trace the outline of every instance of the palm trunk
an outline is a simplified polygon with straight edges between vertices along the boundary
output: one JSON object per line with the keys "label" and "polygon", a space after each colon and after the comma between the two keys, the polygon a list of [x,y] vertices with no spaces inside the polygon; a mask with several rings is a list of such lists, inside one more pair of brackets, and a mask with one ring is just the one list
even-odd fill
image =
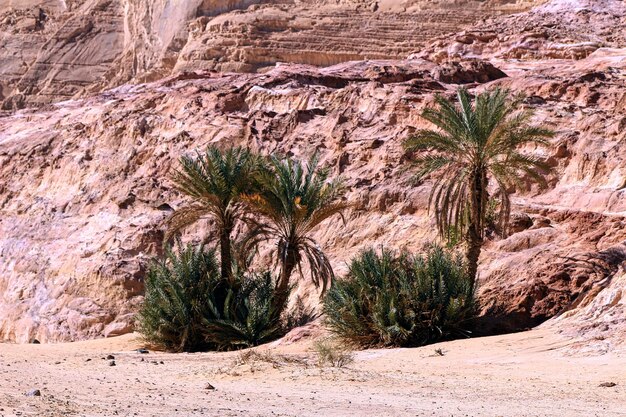
{"label": "palm trunk", "polygon": [[233,278],[232,269],[232,258],[231,237],[232,227],[229,225],[221,229],[219,238],[220,242],[221,270],[221,279],[227,282],[232,283]]}
{"label": "palm trunk", "polygon": [[468,264],[468,274],[473,284],[475,283],[477,276],[478,263],[480,255],[483,242],[482,238],[472,231],[472,225],[470,225],[470,231],[467,237],[467,244],[466,257]]}
{"label": "palm trunk", "polygon": [[281,273],[276,288],[276,292],[274,300],[274,314],[278,317],[284,312],[287,306],[290,290],[290,278],[297,264],[297,251],[288,247],[286,251],[285,259],[281,267]]}
{"label": "palm trunk", "polygon": [[482,167],[475,170],[473,174],[470,178],[470,220],[466,238],[467,244],[466,257],[468,264],[468,273],[473,285],[476,282],[477,276],[478,263],[483,243],[485,211],[486,210],[488,195],[487,190],[488,186],[488,182],[485,170]]}

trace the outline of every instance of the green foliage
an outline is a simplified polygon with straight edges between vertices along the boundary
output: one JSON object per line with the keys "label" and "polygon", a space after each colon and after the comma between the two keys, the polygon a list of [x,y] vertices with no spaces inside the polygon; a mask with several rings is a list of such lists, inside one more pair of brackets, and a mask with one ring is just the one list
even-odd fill
{"label": "green foliage", "polygon": [[177,232],[195,222],[204,216],[211,216],[216,220],[218,228],[231,225],[242,216],[242,207],[239,203],[242,195],[251,191],[252,179],[261,165],[259,158],[248,150],[237,147],[221,150],[214,146],[209,146],[204,153],[197,152],[195,156],[184,156],[180,158],[180,168],[174,171],[172,179],[177,188],[184,194],[192,198],[192,202],[177,209],[173,215],[168,221],[168,237],[172,236]]}
{"label": "green foliage", "polygon": [[[278,287],[284,294],[289,286],[292,273],[295,268],[301,269],[304,259],[309,267],[311,280],[316,287],[321,286],[323,293],[334,277],[332,268],[325,254],[319,246],[310,236],[311,232],[324,221],[335,215],[340,215],[349,205],[341,200],[345,190],[341,180],[329,180],[329,170],[318,167],[319,159],[316,153],[306,164],[296,160],[273,157],[269,158],[265,167],[256,177],[256,194],[244,198],[252,212],[261,216],[246,239],[249,245],[254,245],[261,240],[275,240],[277,247],[277,260],[281,265]],[[286,299],[282,296],[275,307],[279,311],[283,311]]]}
{"label": "green foliage", "polygon": [[204,323],[204,333],[207,340],[218,350],[231,350],[256,346],[276,339],[284,335],[287,329],[274,315],[272,309],[272,303],[275,293],[275,284],[269,271],[258,274],[253,274],[243,277],[237,277],[235,288],[230,288],[227,295],[224,308],[220,309],[220,305],[209,303],[214,313],[212,317],[206,319]]}
{"label": "green foliage", "polygon": [[176,251],[168,249],[165,259],[152,265],[147,275],[145,300],[139,315],[139,328],[146,340],[165,349],[174,351],[227,350],[255,346],[282,336],[286,329],[272,314],[272,303],[275,291],[273,279],[269,273],[243,275],[238,274],[232,282],[222,279],[214,251],[205,251],[189,245]]}
{"label": "green foliage", "polygon": [[260,158],[248,150],[238,147],[221,150],[214,146],[209,146],[204,153],[198,152],[195,157],[187,156],[180,157],[180,168],[174,172],[172,179],[177,188],[189,198],[188,202],[177,209],[167,220],[166,242],[180,231],[203,218],[208,217],[214,219],[219,238],[222,278],[232,278],[232,267],[233,259],[231,235],[238,222],[246,220],[245,208],[241,203],[242,196],[252,191],[253,179],[261,166]]}
{"label": "green foliage", "polygon": [[219,279],[219,266],[213,251],[205,252],[189,246],[180,249],[177,253],[170,249],[166,252],[166,258],[159,262],[154,262],[149,269],[145,282],[145,299],[138,317],[140,331],[148,341],[168,350],[179,351],[201,350],[210,347],[203,334],[203,324],[206,318],[213,315],[208,302],[212,294],[212,288]]}
{"label": "green foliage", "polygon": [[[254,346],[278,338],[291,328],[313,318],[315,314],[300,302],[291,314],[285,311],[293,287],[290,278],[295,268],[302,269],[303,260],[308,264],[313,283],[324,290],[333,278],[331,265],[320,247],[310,236],[310,232],[325,220],[341,212],[348,205],[340,201],[344,190],[341,180],[329,181],[329,170],[318,167],[319,158],[315,156],[306,163],[290,159],[263,158],[243,148],[219,149],[211,145],[204,153],[198,153],[193,157],[183,156],[172,178],[177,188],[190,199],[167,219],[166,243],[184,228],[205,217],[213,218],[218,235],[220,262],[216,261],[215,251],[208,252],[188,246],[176,252],[168,250],[165,259],[152,265],[146,281],[146,300],[140,315],[140,329],[148,340],[167,349],[180,351],[217,349],[222,350]],[[276,260],[281,269],[278,279],[274,280],[269,272],[258,274],[249,273],[258,245],[266,240],[275,240],[278,248]],[[235,240],[232,235],[239,226],[243,232]]]}
{"label": "green foliage", "polygon": [[[510,214],[510,190],[514,187],[524,188],[525,184],[521,181],[524,176],[541,184],[545,184],[544,173],[549,171],[549,167],[537,158],[520,152],[520,147],[530,145],[546,145],[553,132],[547,129],[530,125],[532,113],[521,109],[519,99],[509,99],[509,90],[497,89],[479,94],[472,103],[468,90],[460,88],[457,95],[458,105],[439,95],[436,99],[437,107],[426,109],[421,116],[433,124],[437,129],[421,129],[403,143],[407,151],[417,153],[414,162],[418,166],[417,175],[419,179],[435,173],[434,183],[429,203],[434,209],[440,234],[445,235],[452,227],[465,232],[468,227],[473,228],[477,238],[481,238],[484,234],[487,212],[487,201],[495,197],[500,201],[497,217],[499,229],[504,230]],[[490,195],[488,188],[490,180],[495,187],[495,194]]]}
{"label": "green foliage", "polygon": [[442,340],[469,334],[467,327],[476,310],[473,281],[468,275],[463,261],[459,256],[455,256],[439,247],[433,247],[423,256],[414,256],[404,253],[398,255],[386,249],[379,254],[372,250],[365,251],[352,260],[347,278],[337,281],[324,299],[324,309],[329,329],[347,342],[363,347],[377,346],[419,346]]}

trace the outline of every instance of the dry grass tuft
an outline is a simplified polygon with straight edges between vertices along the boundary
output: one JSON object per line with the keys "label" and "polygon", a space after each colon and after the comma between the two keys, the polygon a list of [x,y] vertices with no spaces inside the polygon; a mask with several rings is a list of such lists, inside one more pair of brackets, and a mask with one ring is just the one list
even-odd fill
{"label": "dry grass tuft", "polygon": [[334,339],[331,338],[315,342],[313,347],[318,357],[317,363],[319,367],[323,367],[327,366],[341,368],[353,362],[354,358],[352,353]]}
{"label": "dry grass tuft", "polygon": [[307,363],[306,359],[293,355],[286,355],[274,353],[269,350],[262,351],[251,349],[250,350],[246,350],[238,354],[234,361],[233,366],[252,365],[256,363],[268,363],[274,368],[279,368],[289,364],[302,365],[306,365]]}

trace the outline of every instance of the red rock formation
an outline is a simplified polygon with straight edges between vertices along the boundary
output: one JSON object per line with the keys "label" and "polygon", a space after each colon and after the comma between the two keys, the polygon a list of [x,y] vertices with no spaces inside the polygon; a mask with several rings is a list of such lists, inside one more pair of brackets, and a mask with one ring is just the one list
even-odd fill
{"label": "red rock formation", "polygon": [[[347,179],[355,209],[349,214],[347,226],[338,231],[321,228],[315,236],[329,253],[339,275],[345,271],[345,262],[362,248],[375,245],[416,249],[435,237],[432,218],[426,210],[429,182],[412,187],[403,168],[400,141],[424,123],[418,115],[436,93],[451,95],[461,82],[474,91],[499,85],[526,94],[525,105],[536,110],[535,119],[558,132],[549,150],[529,148],[556,169],[547,189],[516,190],[514,233],[506,239],[492,237],[481,258],[480,291],[485,317],[483,329],[505,331],[534,325],[556,315],[560,318],[547,324],[572,334],[603,337],[608,348],[615,345],[614,323],[624,317],[617,295],[623,286],[618,273],[626,237],[624,187],[626,81],[626,51],[601,47],[586,56],[556,57],[542,47],[521,61],[499,53],[527,35],[513,26],[526,19],[536,28],[546,22],[548,29],[558,16],[581,16],[557,0],[536,11],[491,21],[488,27],[503,28],[493,39],[472,28],[460,36],[475,33],[491,46],[480,50],[490,59],[434,57],[436,47],[424,49],[425,59],[357,61],[323,68],[288,63],[259,74],[222,74],[188,71],[149,84],[127,85],[87,98],[3,115],[0,124],[0,339],[69,340],[130,331],[132,315],[141,299],[142,279],[148,258],[160,250],[162,219],[182,202],[166,177],[180,155],[211,143],[246,145],[265,153],[283,152],[303,157],[318,148],[325,162]],[[583,13],[590,25],[607,21],[624,29],[624,4],[616,1],[602,1],[603,9]],[[556,30],[550,39],[578,43],[593,30],[588,25],[576,29],[573,24],[560,39]],[[197,236],[205,227],[199,224],[187,237]]]}
{"label": "red rock formation", "polygon": [[272,66],[280,61],[320,65],[329,65],[357,59],[403,58],[430,38],[452,31],[486,16],[514,11],[534,3],[529,0],[510,1],[492,0],[486,2],[467,0],[451,4],[447,1],[404,0],[400,1],[344,0],[339,2],[326,0],[190,0],[179,2],[160,0],[30,0],[26,1],[0,0],[0,109],[19,109],[82,96],[126,83],[153,81],[176,72],[200,69],[216,69],[230,71],[250,71]]}

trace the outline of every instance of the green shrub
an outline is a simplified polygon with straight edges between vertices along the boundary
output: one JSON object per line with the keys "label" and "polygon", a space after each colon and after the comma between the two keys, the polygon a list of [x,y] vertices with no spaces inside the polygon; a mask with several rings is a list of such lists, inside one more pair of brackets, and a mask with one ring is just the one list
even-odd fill
{"label": "green shrub", "polygon": [[228,350],[253,346],[270,341],[283,335],[288,328],[272,312],[272,304],[275,294],[275,285],[270,273],[246,274],[237,273],[231,283],[221,277],[219,264],[214,251],[205,251],[201,248],[197,249],[190,245],[183,247],[179,246],[178,252],[169,248],[164,259],[154,263],[149,270],[145,284],[145,300],[138,317],[140,331],[147,341],[167,350],[177,351]]}
{"label": "green shrub", "polygon": [[366,250],[352,260],[347,277],[336,282],[324,299],[324,310],[327,324],[331,331],[348,343],[364,347],[379,346],[419,346],[445,339],[468,335],[468,323],[474,317],[476,310],[473,284],[462,259],[439,247],[433,247],[423,256],[414,256],[404,253],[398,254],[384,249],[380,255],[373,250]]}
{"label": "green shrub", "polygon": [[211,288],[220,277],[220,269],[213,251],[205,252],[188,246],[175,253],[172,249],[168,250],[164,259],[151,265],[145,281],[145,297],[143,305],[138,316],[139,330],[147,341],[168,350],[181,351],[201,350],[209,347],[203,332],[203,323],[206,318],[211,317],[212,312],[207,302],[211,295]]}
{"label": "green shrub", "polygon": [[275,317],[272,303],[275,296],[275,283],[269,271],[258,274],[252,274],[248,276],[235,276],[235,288],[229,289],[225,301],[225,307],[220,310],[220,304],[210,302],[211,308],[214,312],[213,316],[205,321],[204,331],[206,339],[218,350],[229,350],[245,348],[259,345],[276,339],[284,335],[287,330],[282,321]]}

